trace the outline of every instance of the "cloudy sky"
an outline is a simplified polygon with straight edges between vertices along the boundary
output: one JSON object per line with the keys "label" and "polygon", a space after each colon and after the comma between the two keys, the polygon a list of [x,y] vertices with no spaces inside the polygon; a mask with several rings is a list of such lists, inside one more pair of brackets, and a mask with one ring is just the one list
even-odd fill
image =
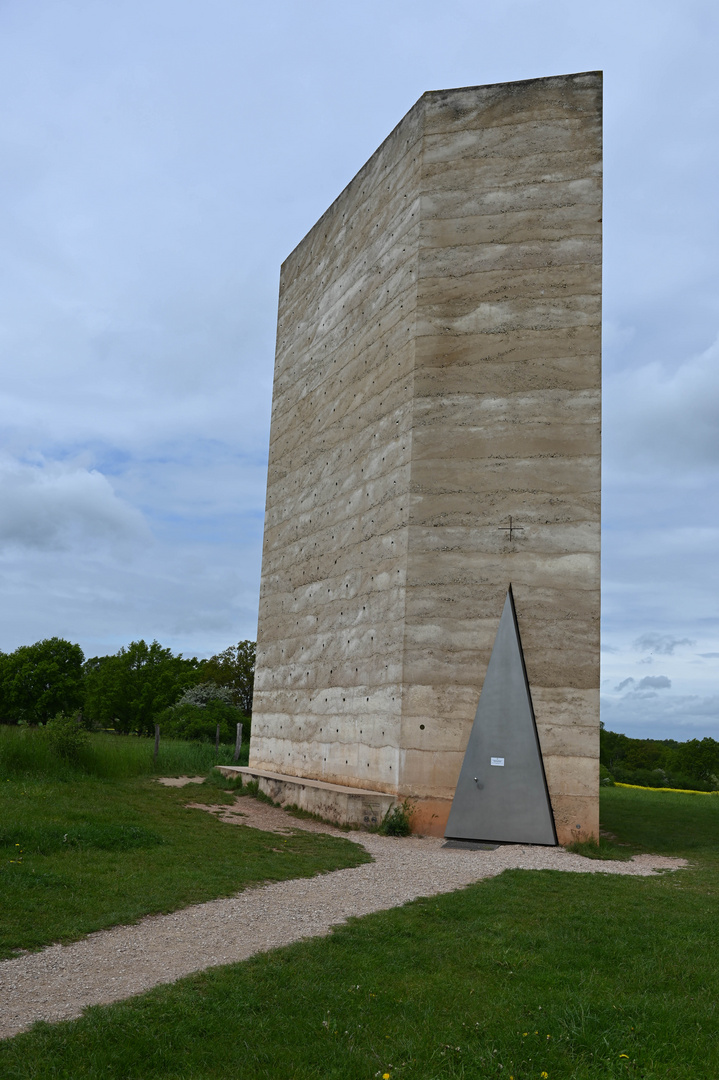
{"label": "cloudy sky", "polygon": [[603,692],[606,727],[630,733],[682,738],[719,736],[719,295],[717,205],[719,8],[714,0],[571,0],[363,0],[359,3],[319,0],[122,0],[0,0],[0,417],[0,650],[58,634],[80,643],[87,655],[108,653],[140,636],[200,657],[255,634],[279,264],[424,90],[598,69],[605,72],[605,158]]}

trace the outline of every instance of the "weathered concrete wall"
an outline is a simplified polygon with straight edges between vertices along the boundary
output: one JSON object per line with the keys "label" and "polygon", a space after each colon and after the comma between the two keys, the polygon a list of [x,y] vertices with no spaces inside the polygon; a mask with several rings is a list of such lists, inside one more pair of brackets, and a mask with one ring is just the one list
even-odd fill
{"label": "weathered concrete wall", "polygon": [[404,119],[282,267],[260,606],[251,762],[254,767],[364,787],[396,790],[399,769],[415,322],[419,225],[419,185],[423,109],[419,105]]}
{"label": "weathered concrete wall", "polygon": [[[601,74],[589,74],[425,94],[283,266],[258,643],[258,666],[251,763],[257,767],[418,796],[418,826],[443,830],[509,581],[512,585],[559,839],[598,832],[601,192]],[[508,538],[509,514],[521,531]]]}

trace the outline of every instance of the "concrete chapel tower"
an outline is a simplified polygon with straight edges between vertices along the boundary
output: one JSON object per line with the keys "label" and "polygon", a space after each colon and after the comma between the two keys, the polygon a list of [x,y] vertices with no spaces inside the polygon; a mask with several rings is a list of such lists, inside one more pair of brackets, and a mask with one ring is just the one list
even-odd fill
{"label": "concrete chapel tower", "polygon": [[511,585],[558,842],[598,834],[600,547],[600,362],[602,195],[601,72],[425,93],[287,259],[281,277],[258,635],[250,771],[312,780],[416,799],[414,828],[443,834],[509,585]]}

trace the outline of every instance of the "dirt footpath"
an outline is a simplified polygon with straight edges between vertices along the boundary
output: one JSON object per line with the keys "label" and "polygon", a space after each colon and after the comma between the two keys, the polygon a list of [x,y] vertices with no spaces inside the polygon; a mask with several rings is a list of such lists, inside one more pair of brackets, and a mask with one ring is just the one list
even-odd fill
{"label": "dirt footpath", "polygon": [[294,818],[282,810],[247,797],[238,797],[233,805],[215,806],[190,802],[229,823],[285,834],[297,829],[338,835],[362,845],[373,857],[375,862],[306,879],[295,879],[251,888],[228,898],[193,906],[169,915],[151,916],[134,925],[97,932],[72,945],[57,946],[0,963],[0,1037],[10,1037],[40,1020],[52,1022],[79,1016],[86,1007],[121,1000],[212,966],[240,961],[258,953],[305,938],[327,935],[332,927],[352,917],[404,904],[418,897],[449,892],[512,868],[647,876],[686,865],[685,860],[641,855],[628,862],[590,860],[558,848],[506,845],[491,851],[446,849],[441,839],[412,837],[399,839],[358,832],[345,833],[324,824]]}

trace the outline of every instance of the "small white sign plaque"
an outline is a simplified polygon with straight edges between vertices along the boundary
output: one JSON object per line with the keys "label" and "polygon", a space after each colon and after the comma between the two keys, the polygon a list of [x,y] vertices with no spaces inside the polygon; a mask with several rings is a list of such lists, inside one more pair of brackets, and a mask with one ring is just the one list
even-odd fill
{"label": "small white sign plaque", "polygon": [[505,761],[504,757],[491,757],[491,766],[505,766]]}

